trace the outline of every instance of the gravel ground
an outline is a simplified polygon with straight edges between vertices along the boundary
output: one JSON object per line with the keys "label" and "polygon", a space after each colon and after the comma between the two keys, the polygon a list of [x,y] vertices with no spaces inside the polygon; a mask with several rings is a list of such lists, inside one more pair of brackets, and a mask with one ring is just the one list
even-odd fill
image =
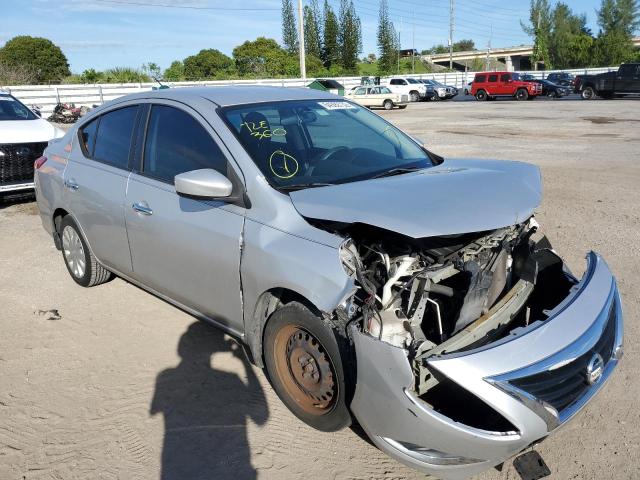
{"label": "gravel ground", "polygon": [[[170,478],[235,478],[390,479],[425,477],[384,456],[352,429],[329,435],[307,428],[286,410],[270,387],[262,371],[248,365],[234,343],[220,333],[120,279],[94,289],[82,289],[71,280],[54,245],[42,228],[35,204],[28,202],[0,207],[0,331],[0,479],[145,479]],[[383,112],[385,117],[423,140],[437,153],[447,156],[526,160],[542,167],[546,195],[537,215],[551,241],[577,274],[584,270],[584,253],[593,248],[604,255],[618,279],[626,314],[626,351],[624,361],[606,389],[572,422],[537,448],[557,479],[640,479],[639,388],[636,378],[640,362],[637,344],[640,289],[640,164],[640,103],[633,100],[582,102],[569,99],[559,101],[511,102],[455,102],[412,105],[405,111]],[[520,478],[509,461],[500,473],[494,469],[478,477],[483,480]]]}

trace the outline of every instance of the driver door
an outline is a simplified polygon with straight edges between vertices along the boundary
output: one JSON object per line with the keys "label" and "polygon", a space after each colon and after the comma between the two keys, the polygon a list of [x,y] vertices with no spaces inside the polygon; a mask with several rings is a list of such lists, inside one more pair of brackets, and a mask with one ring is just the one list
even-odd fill
{"label": "driver door", "polygon": [[244,208],[218,200],[201,200],[177,195],[174,185],[174,175],[197,169],[212,168],[228,176],[233,169],[215,138],[212,129],[194,112],[172,102],[151,105],[146,123],[146,137],[140,163],[129,179],[125,205],[125,216],[135,278],[161,295],[176,302],[194,314],[202,315],[237,333],[242,333],[243,323],[240,290],[240,240],[244,226]]}

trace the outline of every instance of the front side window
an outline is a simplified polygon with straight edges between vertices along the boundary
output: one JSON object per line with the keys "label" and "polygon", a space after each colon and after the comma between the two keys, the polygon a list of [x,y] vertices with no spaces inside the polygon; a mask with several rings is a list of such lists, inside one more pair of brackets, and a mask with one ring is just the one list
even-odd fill
{"label": "front side window", "polygon": [[32,120],[39,118],[29,109],[29,108],[10,95],[0,95],[0,121]]}
{"label": "front side window", "polygon": [[387,94],[391,94],[392,92],[386,87],[378,87],[378,92],[376,93]]}
{"label": "front side window", "polygon": [[504,82],[509,82],[507,81],[511,80],[511,75],[509,74],[503,74],[501,77],[501,81]]}
{"label": "front side window", "polygon": [[118,168],[127,169],[133,129],[135,125],[138,108],[138,106],[131,106],[118,109],[107,113],[100,116],[92,159],[114,166]]}
{"label": "front side window", "polygon": [[426,168],[433,165],[430,155],[400,130],[366,109],[346,101],[320,100],[303,100],[238,106],[221,109],[221,114],[242,145],[273,187],[286,189],[290,186],[324,183],[335,184],[367,179],[397,168]]}
{"label": "front side window", "polygon": [[211,136],[197,120],[182,110],[170,106],[160,105],[154,105],[151,110],[145,143],[143,162],[143,173],[159,180],[173,184],[175,175],[189,171],[208,168],[214,169],[226,175],[227,171],[227,160]]}

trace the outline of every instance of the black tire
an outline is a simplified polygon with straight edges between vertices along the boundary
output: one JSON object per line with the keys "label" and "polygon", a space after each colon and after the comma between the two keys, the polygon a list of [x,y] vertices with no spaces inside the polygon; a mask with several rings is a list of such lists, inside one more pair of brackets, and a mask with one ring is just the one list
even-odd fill
{"label": "black tire", "polygon": [[407,107],[407,105],[399,105],[398,108],[401,109],[406,109]]}
{"label": "black tire", "polygon": [[[348,350],[342,337],[338,337],[333,329],[301,303],[292,302],[273,313],[265,327],[263,341],[264,362],[271,385],[285,405],[301,420],[313,428],[328,432],[337,431],[349,426],[353,421],[348,407],[353,393],[353,380],[355,365],[351,366],[345,370],[345,364],[351,354]],[[304,379],[305,374],[313,376]],[[306,387],[300,382],[307,382]]]}
{"label": "black tire", "polygon": [[[100,265],[88,246],[80,230],[71,216],[67,215],[61,221],[59,233],[62,245],[63,245],[62,252],[63,259],[69,273],[73,280],[78,284],[84,287],[92,287],[109,281],[113,278],[113,274]],[[84,263],[84,270],[82,271],[73,268],[71,259],[71,250],[65,249],[65,229],[70,229],[74,232],[82,246],[82,255]],[[73,235],[70,230],[69,235]]]}
{"label": "black tire", "polygon": [[386,100],[383,102],[383,106],[385,110],[392,110],[394,105],[392,101],[390,100]]}
{"label": "black tire", "polygon": [[417,102],[420,100],[419,95],[420,94],[416,91],[411,91],[409,95],[410,97],[410,101],[413,102]]}
{"label": "black tire", "polygon": [[432,97],[432,101],[438,102],[439,100],[440,102],[440,98],[438,93],[437,93]]}
{"label": "black tire", "polygon": [[523,88],[519,88],[521,89],[518,89],[515,95],[516,99],[519,101],[524,101],[529,99],[529,94],[527,90]]}
{"label": "black tire", "polygon": [[581,92],[581,98],[585,100],[591,100],[595,99],[596,95],[596,91],[595,90],[592,86],[588,85],[589,86],[584,87],[582,91]]}
{"label": "black tire", "polygon": [[489,98],[485,90],[479,90],[478,92],[477,90],[475,97],[477,101],[485,101]]}

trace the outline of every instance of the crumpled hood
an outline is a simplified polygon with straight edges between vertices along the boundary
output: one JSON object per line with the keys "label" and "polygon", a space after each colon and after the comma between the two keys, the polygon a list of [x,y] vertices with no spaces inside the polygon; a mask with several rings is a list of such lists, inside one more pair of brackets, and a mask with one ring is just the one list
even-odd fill
{"label": "crumpled hood", "polygon": [[0,144],[28,143],[39,142],[48,142],[54,138],[58,138],[64,135],[64,132],[45,120],[40,118],[32,120],[16,120],[0,121]]}
{"label": "crumpled hood", "polygon": [[347,223],[364,223],[416,238],[459,234],[497,229],[523,222],[529,218],[541,201],[542,184],[538,167],[526,163],[506,161],[454,159],[446,161],[441,165],[413,173],[377,179],[295,191],[289,194],[295,207],[301,215],[308,218]]}

